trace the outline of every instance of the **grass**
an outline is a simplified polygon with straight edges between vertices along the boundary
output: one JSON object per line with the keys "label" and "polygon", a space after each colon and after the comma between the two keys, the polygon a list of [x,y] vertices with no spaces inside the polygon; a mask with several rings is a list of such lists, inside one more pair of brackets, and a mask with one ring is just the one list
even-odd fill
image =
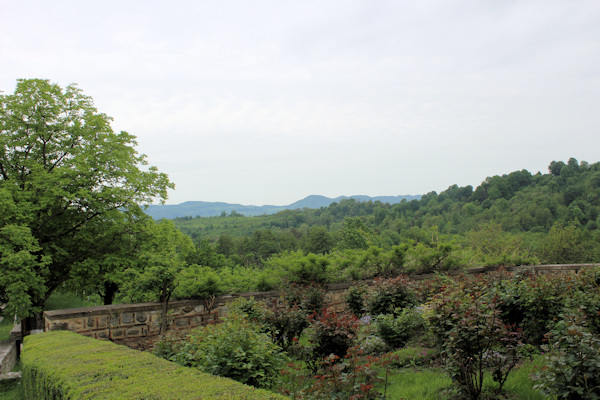
{"label": "grass", "polygon": [[19,400],[24,399],[24,396],[21,383],[19,382],[11,384],[6,384],[0,385],[0,400]]}
{"label": "grass", "polygon": [[0,341],[9,340],[10,338],[10,333],[14,325],[13,323],[13,319],[5,317],[0,322]]}
{"label": "grass", "polygon": [[[426,369],[420,368],[405,368],[407,369],[394,370],[388,379],[390,383],[387,389],[388,398],[393,399],[434,400],[442,400],[448,398],[448,393],[443,391],[452,386],[452,381],[444,371],[440,369],[430,368]],[[543,364],[544,356],[540,355],[526,362],[519,368],[512,371],[503,389],[508,398],[512,398],[522,400],[543,400],[547,398],[538,391],[533,389],[534,384],[530,377],[530,375],[535,367]],[[493,390],[495,383],[488,377],[484,382],[484,387]]]}
{"label": "grass", "polygon": [[449,387],[452,383],[450,378],[442,371],[434,369],[425,369],[421,370],[413,369],[403,369],[392,373],[388,380],[390,384],[387,389],[386,395],[391,399],[398,399],[431,400],[440,399],[439,394],[440,390]]}
{"label": "grass", "polygon": [[[0,400],[19,400],[24,399],[24,396],[21,383],[19,380],[18,382],[9,384],[0,384]],[[19,361],[15,366],[12,371],[16,372],[22,369]]]}
{"label": "grass", "polygon": [[95,306],[103,304],[100,300],[98,295],[88,296],[85,298],[69,292],[60,292],[62,293],[55,292],[50,296],[46,302],[45,307],[45,311],[66,309]]}

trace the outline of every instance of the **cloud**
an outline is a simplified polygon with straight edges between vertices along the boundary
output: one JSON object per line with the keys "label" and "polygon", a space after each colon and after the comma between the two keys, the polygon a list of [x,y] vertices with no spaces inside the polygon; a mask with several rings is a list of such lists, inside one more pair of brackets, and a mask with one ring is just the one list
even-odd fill
{"label": "cloud", "polygon": [[486,176],[525,168],[544,171],[550,160],[574,158],[597,162],[600,91],[600,3],[593,1],[566,2],[534,0],[495,2],[429,0],[420,2],[368,1],[313,1],[286,3],[271,1],[173,2],[143,1],[90,3],[70,1],[0,2],[1,90],[11,92],[18,77],[45,77],[64,85],[74,82],[95,99],[98,109],[114,117],[114,127],[137,135],[140,149],[178,184],[169,201],[203,200],[238,202],[248,204],[288,204],[308,194],[338,195],[359,194],[379,195],[414,194],[443,189],[453,184],[477,186]]}

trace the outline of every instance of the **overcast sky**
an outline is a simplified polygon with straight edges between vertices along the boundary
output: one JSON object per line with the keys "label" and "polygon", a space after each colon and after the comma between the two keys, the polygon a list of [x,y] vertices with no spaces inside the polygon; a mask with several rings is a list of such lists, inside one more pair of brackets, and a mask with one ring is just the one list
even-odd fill
{"label": "overcast sky", "polygon": [[453,184],[478,186],[486,177],[523,169],[545,173],[552,160],[600,161],[600,1],[557,0],[315,1],[94,1],[0,1],[0,90],[12,94],[18,78],[44,78],[63,85],[76,82],[85,94],[92,96],[98,109],[114,118],[113,128],[137,135],[140,151],[177,185],[169,196],[169,205],[195,200],[261,205],[286,205],[313,193],[333,197],[344,195],[394,195],[439,192]]}

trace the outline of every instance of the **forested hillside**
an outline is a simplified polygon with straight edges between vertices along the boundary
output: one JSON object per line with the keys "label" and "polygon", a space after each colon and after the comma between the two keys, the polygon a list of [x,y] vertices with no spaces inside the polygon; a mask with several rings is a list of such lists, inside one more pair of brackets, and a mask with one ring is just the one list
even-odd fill
{"label": "forested hillside", "polygon": [[526,170],[486,178],[477,188],[452,186],[440,193],[430,192],[420,199],[393,204],[368,201],[342,200],[327,207],[297,211],[286,210],[273,215],[253,217],[243,217],[236,213],[209,218],[175,218],[175,225],[207,251],[222,255],[232,264],[262,265],[272,256],[287,252],[300,251],[304,253],[325,254],[344,249],[364,250],[375,247],[385,250],[400,245],[411,251],[432,252],[435,248],[441,258],[455,256],[453,263],[467,263],[473,266],[498,263],[507,264],[535,261],[552,263],[565,262],[591,262],[599,260],[599,248],[600,163],[591,164],[571,158],[567,162],[551,161],[547,173],[532,174]]}

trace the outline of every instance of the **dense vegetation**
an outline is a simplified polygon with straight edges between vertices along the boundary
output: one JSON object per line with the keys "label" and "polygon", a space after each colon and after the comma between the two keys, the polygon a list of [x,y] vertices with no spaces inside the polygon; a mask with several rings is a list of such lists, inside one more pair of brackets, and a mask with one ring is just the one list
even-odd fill
{"label": "dense vegetation", "polygon": [[[380,399],[389,398],[472,399],[515,399],[520,398],[597,399],[600,393],[600,269],[588,267],[577,274],[538,275],[527,267],[514,274],[502,270],[476,276],[436,276],[430,280],[414,281],[405,276],[376,280],[372,286],[357,286],[347,292],[346,301],[349,312],[336,314],[324,307],[323,294],[318,285],[291,286],[284,291],[283,303],[274,309],[253,299],[240,298],[229,305],[230,312],[221,324],[198,328],[187,335],[172,331],[163,337],[155,350],[155,354],[183,365],[289,395],[295,399]],[[428,377],[413,385],[405,378],[426,373]]]}
{"label": "dense vegetation", "polygon": [[[201,249],[211,245],[216,253],[226,256],[232,264],[261,265],[275,254],[300,250],[304,253],[325,254],[337,249],[365,249],[373,245],[385,249],[407,243],[429,247],[447,243],[464,249],[469,248],[479,251],[479,256],[488,256],[472,262],[503,262],[492,258],[504,254],[508,257],[515,255],[525,258],[537,258],[542,262],[554,263],[594,261],[598,259],[598,231],[600,204],[600,163],[589,164],[570,158],[568,162],[554,161],[549,164],[549,173],[533,175],[525,170],[488,178],[477,188],[452,186],[440,193],[432,192],[425,195],[419,200],[405,201],[394,205],[378,202],[359,202],[347,199],[319,209],[290,210],[258,217],[245,217],[237,213],[207,218],[178,218],[173,221],[179,229],[190,236]],[[553,251],[549,241],[561,241],[560,233],[576,247],[569,251]]]}
{"label": "dense vegetation", "polygon": [[191,238],[195,245],[184,257],[188,266],[181,269],[181,278],[174,289],[174,296],[204,296],[226,291],[264,290],[278,286],[283,282],[333,282],[461,269],[470,267],[524,265],[539,263],[576,263],[597,262],[600,258],[600,233],[598,229],[600,204],[600,163],[590,164],[572,158],[566,162],[550,162],[548,174],[532,174],[525,170],[488,178],[478,188],[453,186],[441,193],[428,193],[419,200],[407,201],[392,205],[385,203],[344,200],[319,209],[290,210],[258,217],[245,217],[237,213],[207,218],[179,218],[174,221],[176,227]]}

